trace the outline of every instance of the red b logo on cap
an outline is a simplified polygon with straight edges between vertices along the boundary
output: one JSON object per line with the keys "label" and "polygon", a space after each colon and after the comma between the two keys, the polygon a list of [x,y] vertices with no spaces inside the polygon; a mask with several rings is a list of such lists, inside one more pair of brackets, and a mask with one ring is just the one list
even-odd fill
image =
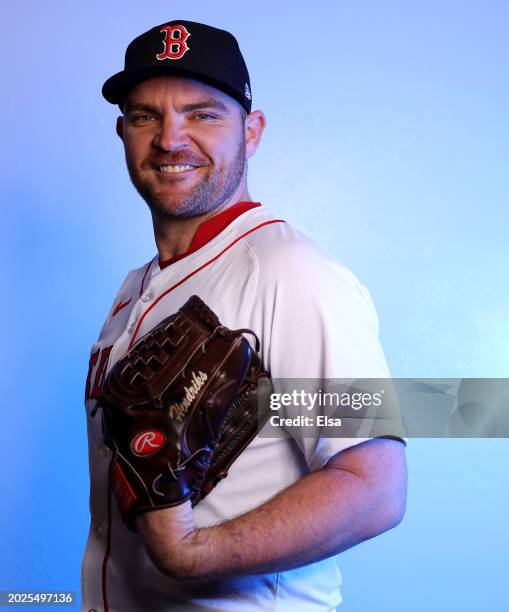
{"label": "red b logo on cap", "polygon": [[164,43],[165,47],[163,52],[155,56],[159,60],[163,60],[167,59],[176,60],[181,59],[185,53],[190,49],[186,42],[190,34],[183,25],[166,25],[161,28],[160,32],[165,33],[165,38]]}
{"label": "red b logo on cap", "polygon": [[165,444],[166,439],[163,433],[157,430],[146,430],[136,435],[131,442],[131,451],[136,455],[140,457],[148,456],[157,452]]}

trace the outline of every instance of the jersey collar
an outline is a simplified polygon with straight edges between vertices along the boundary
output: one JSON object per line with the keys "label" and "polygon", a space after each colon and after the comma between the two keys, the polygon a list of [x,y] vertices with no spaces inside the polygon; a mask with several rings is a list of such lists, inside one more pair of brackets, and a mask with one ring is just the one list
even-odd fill
{"label": "jersey collar", "polygon": [[186,251],[173,257],[163,260],[159,259],[159,266],[161,270],[196,251],[209,242],[219,234],[239,216],[250,209],[261,206],[261,202],[238,202],[204,221],[199,225],[194,234],[189,247]]}

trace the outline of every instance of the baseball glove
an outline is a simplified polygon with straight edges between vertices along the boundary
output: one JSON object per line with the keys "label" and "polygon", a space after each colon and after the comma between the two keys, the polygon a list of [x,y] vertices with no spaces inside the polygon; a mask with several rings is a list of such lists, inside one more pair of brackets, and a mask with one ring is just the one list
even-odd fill
{"label": "baseball glove", "polygon": [[[254,333],[247,329],[231,330],[222,326],[218,318],[198,296],[192,296],[175,314],[167,318],[139,340],[136,344],[112,369],[105,380],[100,401],[104,441],[113,453],[110,476],[114,493],[124,522],[133,530],[136,514],[176,505],[190,499],[193,506],[203,499],[221,479],[225,478],[232,463],[255,436],[267,415],[258,412],[258,392],[270,390],[270,378],[261,366],[261,360],[241,333]],[[260,345],[255,335],[257,352]]]}

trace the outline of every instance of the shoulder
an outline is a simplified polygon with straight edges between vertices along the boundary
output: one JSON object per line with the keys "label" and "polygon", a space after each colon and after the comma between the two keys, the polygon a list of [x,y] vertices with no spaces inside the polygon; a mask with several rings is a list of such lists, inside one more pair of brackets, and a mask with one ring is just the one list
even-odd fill
{"label": "shoulder", "polygon": [[336,258],[304,233],[273,211],[261,207],[252,211],[235,229],[237,234],[252,251],[259,264],[268,270],[309,270],[316,266],[322,266],[327,269],[332,269],[337,273],[343,274],[347,281],[354,282],[355,278],[351,272]]}
{"label": "shoulder", "polygon": [[376,313],[369,291],[350,269],[307,235],[284,220],[274,212],[261,207],[235,231],[246,234],[243,239],[258,269],[259,291],[276,292],[280,301],[286,296],[285,301],[292,301],[296,304],[325,303],[337,310],[349,308],[358,311],[364,311],[369,318],[376,321]]}

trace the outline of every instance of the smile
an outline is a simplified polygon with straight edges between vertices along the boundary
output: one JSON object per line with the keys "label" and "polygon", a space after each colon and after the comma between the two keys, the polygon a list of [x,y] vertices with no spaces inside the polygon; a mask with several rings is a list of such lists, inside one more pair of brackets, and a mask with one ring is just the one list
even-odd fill
{"label": "smile", "polygon": [[196,166],[185,164],[178,165],[166,165],[158,166],[158,171],[164,173],[181,173],[190,170],[196,169]]}

